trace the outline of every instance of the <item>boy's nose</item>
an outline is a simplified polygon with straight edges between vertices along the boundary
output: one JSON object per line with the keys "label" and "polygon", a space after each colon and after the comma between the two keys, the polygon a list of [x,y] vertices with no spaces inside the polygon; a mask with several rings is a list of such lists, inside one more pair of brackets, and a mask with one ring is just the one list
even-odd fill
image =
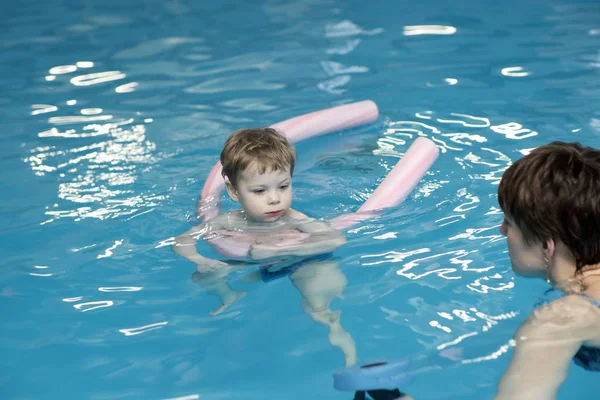
{"label": "boy's nose", "polygon": [[268,203],[271,205],[277,204],[281,201],[279,199],[279,195],[275,193],[271,193],[269,194]]}

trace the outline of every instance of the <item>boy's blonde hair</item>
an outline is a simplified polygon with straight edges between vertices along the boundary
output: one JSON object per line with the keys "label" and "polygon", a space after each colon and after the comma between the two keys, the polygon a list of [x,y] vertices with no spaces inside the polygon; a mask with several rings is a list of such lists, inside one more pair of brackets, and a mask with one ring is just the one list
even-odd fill
{"label": "boy's blonde hair", "polygon": [[272,128],[250,128],[236,131],[230,135],[225,144],[220,156],[220,160],[223,167],[222,172],[223,177],[229,180],[234,187],[236,186],[240,173],[250,166],[250,164],[255,163],[260,174],[268,170],[277,171],[289,170],[292,176],[294,169],[297,154],[294,148],[283,134]]}

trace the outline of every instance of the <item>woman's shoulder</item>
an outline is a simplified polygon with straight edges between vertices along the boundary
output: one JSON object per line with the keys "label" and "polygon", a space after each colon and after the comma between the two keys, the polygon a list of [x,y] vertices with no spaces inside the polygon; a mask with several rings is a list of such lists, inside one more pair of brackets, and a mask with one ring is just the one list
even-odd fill
{"label": "woman's shoulder", "polygon": [[583,296],[576,294],[570,294],[544,304],[534,310],[527,322],[528,325],[541,326],[545,329],[549,329],[548,333],[563,330],[575,333],[579,331],[585,332],[592,328],[597,329],[600,325],[600,308]]}

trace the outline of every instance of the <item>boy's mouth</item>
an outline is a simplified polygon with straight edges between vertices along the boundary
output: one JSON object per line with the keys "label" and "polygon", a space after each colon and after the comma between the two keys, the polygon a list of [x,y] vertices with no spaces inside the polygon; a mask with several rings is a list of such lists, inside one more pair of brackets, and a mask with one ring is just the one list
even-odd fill
{"label": "boy's mouth", "polygon": [[271,216],[278,216],[280,215],[282,211],[280,210],[276,211],[274,211],[266,213],[266,215]]}

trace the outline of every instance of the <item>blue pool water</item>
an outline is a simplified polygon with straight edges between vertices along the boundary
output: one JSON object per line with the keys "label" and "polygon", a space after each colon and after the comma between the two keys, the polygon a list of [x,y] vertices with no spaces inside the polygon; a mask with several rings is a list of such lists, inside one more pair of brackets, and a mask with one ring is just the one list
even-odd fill
{"label": "blue pool water", "polygon": [[[348,244],[336,252],[337,270],[317,283],[344,287],[344,298],[334,300],[331,309],[341,311],[341,325],[354,338],[360,362],[380,357],[411,357],[458,349],[472,364],[425,373],[404,389],[419,399],[490,399],[512,353],[503,350],[514,331],[544,294],[545,284],[514,277],[498,227],[501,221],[495,194],[503,169],[529,149],[553,140],[579,141],[588,145],[600,146],[600,7],[597,1],[372,1],[368,2],[320,0],[224,2],[168,1],[27,1],[3,7],[0,19],[0,112],[3,136],[0,157],[2,172],[0,301],[2,305],[0,396],[7,399],[351,399],[351,395],[333,391],[331,373],[344,365],[342,352],[328,343],[327,328],[314,322],[302,309],[300,294],[287,277],[265,283],[247,283],[245,271],[230,275],[231,286],[248,294],[218,317],[208,314],[220,304],[191,279],[194,266],[170,251],[171,239],[188,228],[199,191],[229,132],[243,127],[266,125],[307,112],[369,98],[379,105],[381,118],[371,125],[300,143],[294,198],[294,208],[324,220],[358,208],[417,136],[431,137],[441,148],[440,158],[406,203],[348,232]],[[558,398],[598,399],[600,385],[597,376],[574,367]]]}

